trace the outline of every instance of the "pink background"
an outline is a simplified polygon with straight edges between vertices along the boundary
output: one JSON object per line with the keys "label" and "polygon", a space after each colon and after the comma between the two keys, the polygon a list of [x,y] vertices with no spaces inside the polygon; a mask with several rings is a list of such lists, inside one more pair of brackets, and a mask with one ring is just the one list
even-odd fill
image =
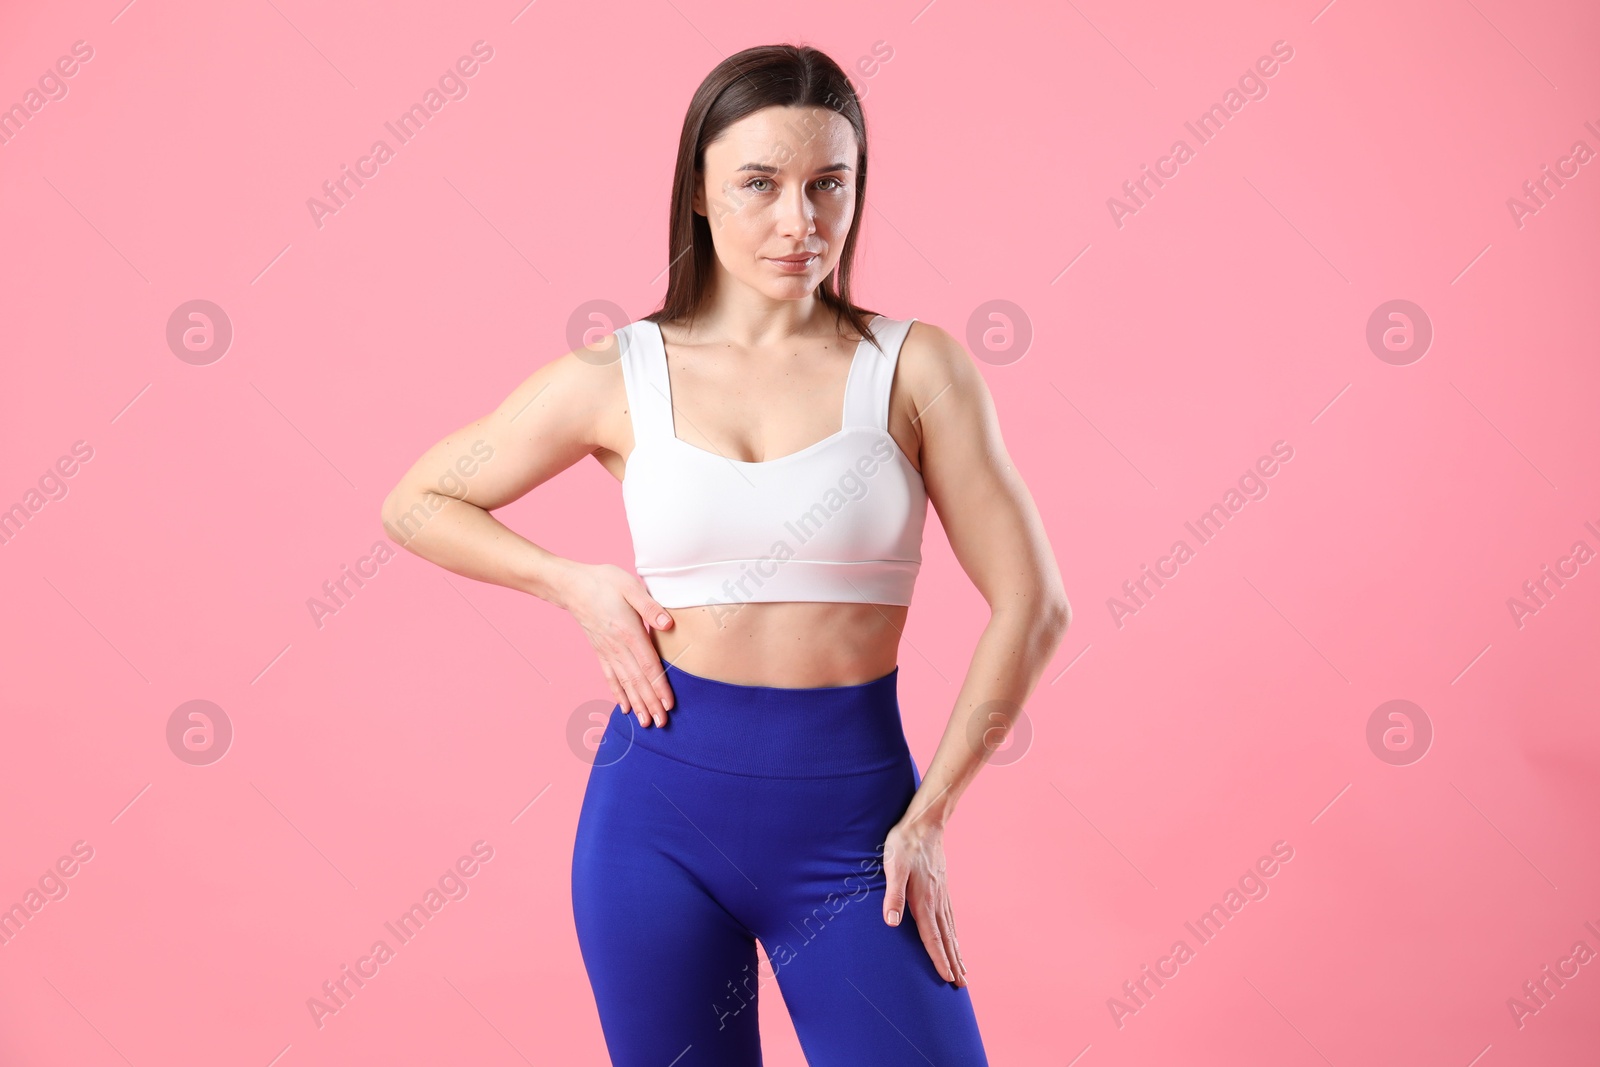
{"label": "pink background", "polygon": [[[1600,1059],[1600,730],[1595,716],[1600,565],[1590,560],[1520,626],[1508,602],[1579,543],[1600,551],[1600,443],[1593,321],[1600,164],[1591,160],[1520,227],[1506,202],[1581,142],[1600,151],[1596,7],[1575,2],[1119,4],[532,4],[107,3],[0,6],[0,105],[19,101],[81,39],[94,54],[1,150],[0,508],[52,499],[0,548],[4,656],[0,907],[22,903],[77,841],[93,854],[0,950],[0,1064],[606,1063],[603,1040],[570,920],[569,857],[588,766],[568,738],[610,696],[580,628],[552,605],[396,553],[320,628],[307,603],[384,539],[378,504],[416,455],[578,341],[578,328],[646,315],[662,296],[669,170],[688,97],[717,60],[754,43],[808,42],[834,55],[865,94],[873,156],[859,299],[895,318],[918,316],[970,340],[1060,560],[1076,621],[1027,708],[1033,739],[1006,747],[968,792],[948,832],[951,889],[980,1022],[993,1064],[1590,1064]],[[987,614],[934,519],[901,660],[901,700],[914,753],[925,767]],[[591,562],[632,560],[616,482],[587,461],[497,515],[549,550]],[[320,229],[306,205],[480,39],[494,49],[467,87]],[[494,852],[420,934],[319,1028],[307,1005],[480,840]],[[209,365],[179,360],[165,338],[175,308],[201,298],[224,309],[234,339]],[[210,700],[233,730],[223,759],[191,765],[167,736],[176,708]],[[1294,51],[1209,144],[1185,129],[1279,41]],[[1420,305],[1435,336],[1391,363],[1367,345],[1368,318],[1395,298]],[[1186,529],[1280,440],[1293,452],[1209,544]],[[1293,853],[1207,944],[1187,930],[1278,843]],[[1106,204],[1182,136],[1196,154],[1119,227]],[[1182,538],[1195,553],[1138,612],[1117,618],[1110,603]],[[769,1064],[804,1062],[774,984],[760,1007]],[[1412,701],[1408,745],[1368,741],[1373,714],[1388,700]],[[1123,992],[1182,938],[1194,955],[1150,998]],[[1571,977],[1520,1024],[1508,1003],[1547,965]],[[82,440],[93,458],[47,475]]]}

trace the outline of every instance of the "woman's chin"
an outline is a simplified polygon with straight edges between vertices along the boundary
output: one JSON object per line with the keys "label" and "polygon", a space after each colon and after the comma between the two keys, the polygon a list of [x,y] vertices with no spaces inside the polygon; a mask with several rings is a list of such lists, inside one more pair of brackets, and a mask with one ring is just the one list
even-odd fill
{"label": "woman's chin", "polygon": [[810,295],[816,286],[816,280],[800,276],[794,278],[769,281],[757,288],[771,299],[792,300],[802,299]]}

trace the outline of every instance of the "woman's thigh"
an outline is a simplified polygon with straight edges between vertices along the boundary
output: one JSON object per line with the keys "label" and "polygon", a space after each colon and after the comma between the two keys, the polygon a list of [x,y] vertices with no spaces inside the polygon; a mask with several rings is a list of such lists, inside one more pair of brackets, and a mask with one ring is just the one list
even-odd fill
{"label": "woman's thigh", "polygon": [[848,1065],[982,1067],[987,1061],[969,991],[944,980],[932,963],[911,913],[891,928],[883,918],[886,885],[882,848],[887,831],[902,816],[920,778],[911,762],[886,772],[809,783],[768,781],[763,810],[791,812],[789,835],[774,834],[763,907],[747,918],[760,936],[810,1067],[844,1067]]}
{"label": "woman's thigh", "polygon": [[577,936],[612,1062],[621,1067],[759,1067],[761,1062],[756,995],[759,985],[754,933],[731,914],[698,873],[709,861],[670,821],[686,822],[656,788],[681,796],[690,791],[682,777],[702,773],[637,750],[613,767],[594,766],[579,819],[572,866],[572,899]]}

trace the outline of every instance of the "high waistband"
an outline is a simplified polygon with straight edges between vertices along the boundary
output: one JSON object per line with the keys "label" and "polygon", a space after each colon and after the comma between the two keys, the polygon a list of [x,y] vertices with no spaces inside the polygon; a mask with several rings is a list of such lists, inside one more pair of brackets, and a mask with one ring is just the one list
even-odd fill
{"label": "high waistband", "polygon": [[847,686],[793,688],[744,685],[701,677],[661,659],[675,698],[664,727],[640,727],[635,716],[614,708],[595,765],[616,763],[632,746],[707,769],[766,778],[813,778],[846,776],[890,769],[910,759],[897,698],[898,667],[878,679]]}

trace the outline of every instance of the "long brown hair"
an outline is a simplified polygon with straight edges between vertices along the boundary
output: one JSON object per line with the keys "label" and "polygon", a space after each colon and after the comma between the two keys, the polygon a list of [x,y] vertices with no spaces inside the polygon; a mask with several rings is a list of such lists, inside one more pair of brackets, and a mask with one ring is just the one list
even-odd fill
{"label": "long brown hair", "polygon": [[708,219],[693,210],[694,195],[703,177],[704,149],[734,123],[752,113],[770,106],[825,107],[845,118],[853,127],[858,144],[854,214],[835,270],[817,286],[817,297],[835,312],[835,321],[847,320],[858,334],[878,344],[868,324],[876,312],[856,306],[851,298],[853,259],[867,191],[867,134],[861,104],[843,70],[827,54],[808,46],[780,44],[748,48],[726,58],[705,77],[691,100],[682,127],[673,183],[669,224],[669,269],[667,290],[660,309],[644,317],[656,323],[694,320],[705,301],[716,257]]}

